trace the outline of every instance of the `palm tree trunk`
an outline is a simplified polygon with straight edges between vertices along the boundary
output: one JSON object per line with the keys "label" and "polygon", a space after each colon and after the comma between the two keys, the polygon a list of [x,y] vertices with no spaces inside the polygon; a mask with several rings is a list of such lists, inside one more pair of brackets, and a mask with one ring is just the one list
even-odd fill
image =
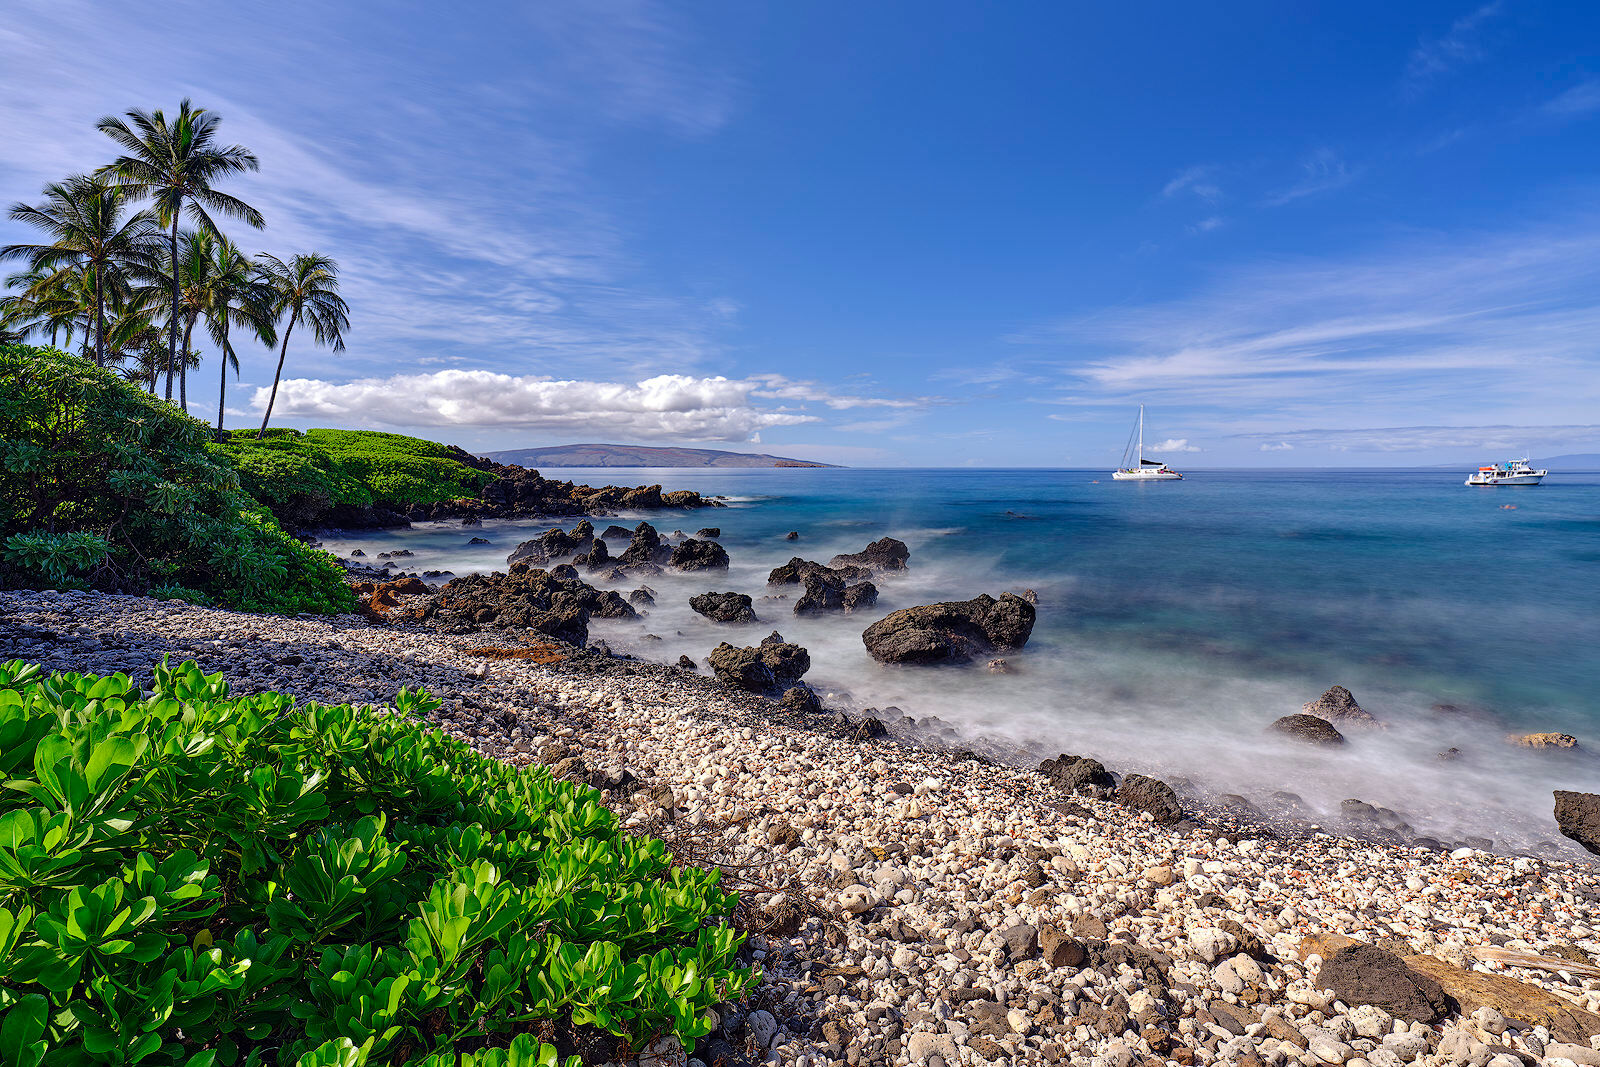
{"label": "palm tree trunk", "polygon": [[166,370],[167,376],[165,399],[170,402],[172,398],[172,385],[177,353],[178,333],[178,316],[180,300],[180,283],[178,253],[178,222],[181,200],[174,205],[169,237],[169,243],[171,258],[171,306],[168,361]]}
{"label": "palm tree trunk", "polygon": [[228,326],[226,320],[226,308],[224,308],[223,337],[222,351],[220,355],[221,369],[219,395],[219,406],[216,427],[216,439],[219,443],[223,441],[223,434],[226,385],[226,374],[231,350],[228,341]]}
{"label": "palm tree trunk", "polygon": [[186,382],[192,331],[195,324],[195,318],[191,316],[188,320],[185,327],[183,342],[184,359],[180,362],[179,373],[180,405],[186,415],[188,412],[186,390]]}
{"label": "palm tree trunk", "polygon": [[285,330],[280,351],[280,358],[277,365],[272,389],[257,439],[263,439],[272,412],[286,355],[287,345],[297,318],[292,316]]}
{"label": "palm tree trunk", "polygon": [[102,272],[96,268],[95,275],[96,323],[96,365],[103,368],[105,364],[104,307],[104,300]]}

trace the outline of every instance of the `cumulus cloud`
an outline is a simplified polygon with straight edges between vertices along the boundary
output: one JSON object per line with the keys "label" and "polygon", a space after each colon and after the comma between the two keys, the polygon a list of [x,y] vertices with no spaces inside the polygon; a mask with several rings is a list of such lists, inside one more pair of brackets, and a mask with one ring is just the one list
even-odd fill
{"label": "cumulus cloud", "polygon": [[[651,439],[745,441],[763,428],[819,422],[816,416],[757,402],[758,381],[665,374],[632,383],[553,379],[537,376],[515,376],[484,370],[450,370],[421,374],[406,374],[336,383],[315,379],[286,379],[281,384],[275,410],[286,418],[324,420],[344,425],[406,427],[470,426],[520,429],[558,435],[599,435],[622,441]],[[268,389],[257,389],[252,402],[259,411],[268,401]]]}
{"label": "cumulus cloud", "polygon": [[1188,439],[1168,439],[1164,441],[1150,446],[1149,450],[1153,453],[1171,452],[1190,453],[1203,451],[1200,447],[1189,444]]}

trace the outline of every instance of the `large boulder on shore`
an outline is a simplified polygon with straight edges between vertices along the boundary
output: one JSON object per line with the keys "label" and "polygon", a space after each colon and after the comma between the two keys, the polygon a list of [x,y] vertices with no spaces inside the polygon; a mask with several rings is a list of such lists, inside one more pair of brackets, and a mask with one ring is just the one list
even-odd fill
{"label": "large boulder on shore", "polygon": [[709,662],[717,679],[727,685],[760,693],[792,687],[809,668],[811,662],[805,648],[789,643],[765,645],[758,647],[735,647],[723,641],[709,654]]}
{"label": "large boulder on shore", "polygon": [[794,584],[803,584],[807,577],[816,577],[833,584],[843,585],[847,582],[869,578],[873,572],[868,567],[849,564],[837,567],[827,566],[793,556],[787,563],[770,571],[768,581],[769,585]]}
{"label": "large boulder on shore", "polygon": [[874,571],[905,571],[910,552],[905,543],[891,537],[885,537],[869,544],[862,552],[836,555],[830,561],[829,565],[836,568],[848,565],[864,566]]}
{"label": "large boulder on shore", "polygon": [[1324,959],[1316,980],[1318,987],[1331,990],[1342,1000],[1351,1005],[1373,1005],[1398,1018],[1413,1022],[1431,1023],[1450,1012],[1449,999],[1437,980],[1412,968],[1400,957],[1375,945],[1356,943],[1343,946]]}
{"label": "large boulder on shore", "polygon": [[1123,805],[1150,813],[1158,825],[1171,825],[1184,819],[1183,811],[1175,792],[1167,783],[1158,779],[1134,773],[1126,774],[1116,791],[1115,799]]}
{"label": "large boulder on shore", "polygon": [[1033,606],[1014,594],[1006,593],[997,599],[986,594],[964,602],[947,602],[898,610],[868,627],[861,636],[868,651],[879,662],[924,664],[957,663],[1021,648],[1027,642],[1037,617]]}
{"label": "large boulder on shore", "polygon": [[679,570],[693,571],[716,569],[726,570],[729,565],[729,556],[725,549],[715,541],[687,538],[676,546],[670,554],[669,565]]}
{"label": "large boulder on shore", "polygon": [[582,520],[569,532],[558,529],[550,530],[536,538],[520,543],[507,557],[508,565],[522,562],[531,565],[537,565],[588,551],[594,538],[594,528],[588,520]]}
{"label": "large boulder on shore", "polygon": [[637,618],[637,611],[615,591],[598,591],[575,577],[560,578],[548,572],[519,563],[507,574],[472,574],[451,581],[417,611],[419,619],[447,633],[477,632],[486,629],[529,630],[580,646],[587,643],[589,618]]}
{"label": "large boulder on shore", "polygon": [[1303,713],[1336,724],[1366,727],[1381,727],[1381,722],[1365,710],[1357,703],[1348,689],[1341,685],[1333,685],[1319,699],[1303,704]]}
{"label": "large boulder on shore", "polygon": [[1279,718],[1270,725],[1269,730],[1305,744],[1328,747],[1343,746],[1346,742],[1344,736],[1330,723],[1323,719],[1307,714],[1294,714]]}
{"label": "large boulder on shore", "polygon": [[1057,787],[1068,793],[1079,793],[1102,797],[1108,796],[1116,786],[1116,780],[1101,762],[1090,757],[1062,753],[1058,757],[1041,762],[1036,769]]}
{"label": "large boulder on shore", "polygon": [[1554,814],[1560,832],[1592,853],[1600,855],[1600,795],[1562,790],[1556,790],[1554,794],[1555,803]]}
{"label": "large boulder on shore", "polygon": [[838,611],[848,613],[869,608],[876,604],[878,593],[876,586],[870,582],[861,582],[848,586],[824,577],[819,573],[809,573],[804,579],[804,590],[794,603],[793,612],[797,615],[807,615]]}
{"label": "large boulder on shore", "polygon": [[664,562],[670,555],[670,548],[663,543],[659,534],[650,523],[641,521],[634,530],[631,536],[629,545],[617,559],[618,564],[625,567]]}
{"label": "large boulder on shore", "polygon": [[691,597],[689,603],[693,611],[715,622],[724,623],[753,623],[758,621],[753,609],[751,596],[734,592],[708,592]]}

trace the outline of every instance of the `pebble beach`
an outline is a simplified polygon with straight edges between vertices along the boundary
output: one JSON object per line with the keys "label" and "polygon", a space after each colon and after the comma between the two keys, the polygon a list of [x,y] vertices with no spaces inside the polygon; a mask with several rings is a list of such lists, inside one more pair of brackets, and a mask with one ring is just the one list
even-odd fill
{"label": "pebble beach", "polygon": [[688,859],[722,866],[741,891],[749,959],[764,975],[755,997],[720,1013],[714,1034],[694,1050],[657,1046],[640,1063],[925,1064],[1266,1064],[1435,1065],[1600,1064],[1600,871],[1583,860],[1425,849],[1352,838],[1322,829],[1289,834],[1198,813],[1172,827],[1114,801],[1066,794],[1039,772],[852,729],[849,722],[729,689],[697,671],[592,652],[525,647],[505,634],[447,635],[349,616],[325,618],[248,615],[172,602],[94,593],[0,592],[0,656],[86,673],[143,676],[165,655],[224,672],[237,691],[277,690],[321,701],[385,704],[400,687],[424,687],[441,700],[435,724],[499,759],[549,764],[557,774],[596,785],[627,824],[676,842]]}

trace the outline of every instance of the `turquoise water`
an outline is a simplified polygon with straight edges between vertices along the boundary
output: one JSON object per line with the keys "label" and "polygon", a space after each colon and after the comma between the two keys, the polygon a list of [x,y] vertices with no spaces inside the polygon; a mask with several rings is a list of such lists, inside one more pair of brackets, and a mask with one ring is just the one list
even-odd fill
{"label": "turquoise water", "polygon": [[[744,635],[752,642],[775,627],[812,650],[811,682],[843,705],[896,707],[1044,749],[1093,753],[1115,768],[1180,773],[1247,795],[1286,787],[1331,811],[1346,796],[1389,805],[1442,836],[1476,833],[1510,844],[1551,838],[1550,788],[1600,789],[1600,765],[1585,757],[1530,753],[1505,744],[1509,731],[1562,731],[1600,750],[1600,473],[1558,473],[1538,488],[1467,488],[1463,472],[1434,470],[1194,471],[1180,483],[1117,484],[1104,472],[1033,470],[607,470],[550,472],[593,484],[655,482],[729,496],[729,509],[649,516],[663,532],[718,524],[735,566],[725,578],[666,576],[644,580],[658,593],[658,608],[640,622],[595,624],[595,636],[653,659],[700,658],[720,639],[740,637],[687,611],[688,595],[715,587],[752,593],[762,622]],[[1039,594],[1039,623],[1025,652],[1009,657],[1012,672],[883,668],[868,658],[858,636],[865,625],[898,606],[1027,588]],[[866,616],[795,619],[786,601],[763,601],[765,572],[796,554],[821,561],[888,534],[912,547],[909,575],[884,581],[879,608]],[[413,568],[501,569],[509,548],[549,524],[491,524],[489,549],[463,548],[472,531],[434,526],[327,543],[329,549],[411,547]],[[1336,754],[1310,753],[1263,735],[1262,728],[1338,682],[1391,728],[1351,735],[1351,745]],[[1446,765],[1434,756],[1452,745],[1467,756]],[[1435,704],[1457,705],[1464,713],[1440,714]]]}

